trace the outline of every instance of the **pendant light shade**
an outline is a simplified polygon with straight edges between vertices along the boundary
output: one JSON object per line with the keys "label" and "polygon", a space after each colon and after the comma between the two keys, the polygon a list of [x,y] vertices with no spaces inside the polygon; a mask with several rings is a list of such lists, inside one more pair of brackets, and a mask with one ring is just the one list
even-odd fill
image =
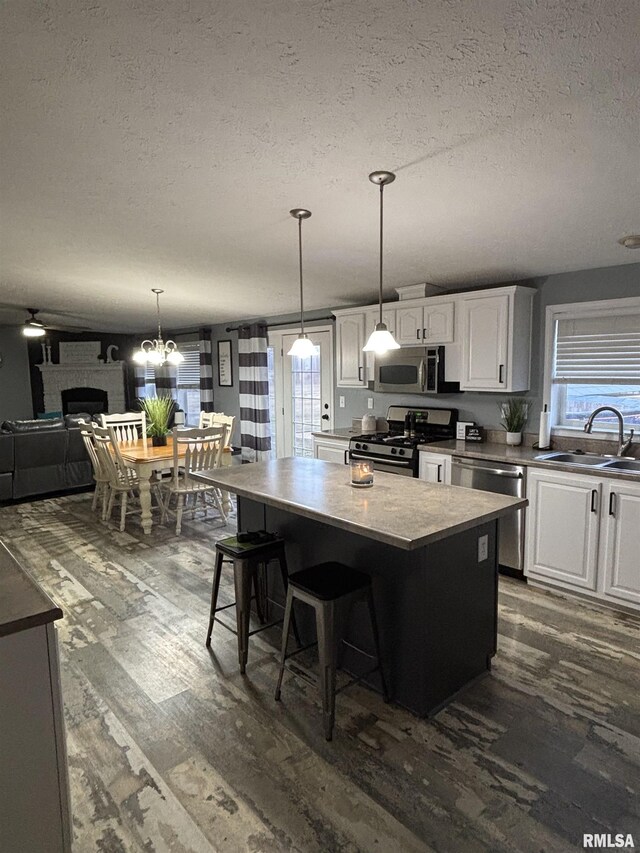
{"label": "pendant light shade", "polygon": [[384,186],[393,182],[396,176],[392,172],[376,171],[369,174],[369,180],[380,187],[380,206],[379,229],[380,246],[379,255],[379,320],[362,351],[382,354],[400,347],[383,321],[383,200],[383,194]]}
{"label": "pendant light shade", "polygon": [[302,220],[311,217],[311,211],[304,209],[292,209],[289,214],[298,220],[299,264],[300,304],[300,319],[301,331],[287,354],[293,357],[303,358],[311,356],[315,353],[315,346],[305,333],[304,326],[303,278],[302,249]]}
{"label": "pendant light shade", "polygon": [[23,335],[27,337],[41,337],[46,334],[46,330],[44,324],[37,320],[36,317],[38,310],[34,309],[27,309],[31,316],[28,320],[26,320],[22,330]]}
{"label": "pendant light shade", "polygon": [[162,366],[166,364],[175,365],[179,364],[184,360],[184,356],[179,351],[176,343],[171,340],[164,342],[162,336],[159,296],[165,291],[153,287],[152,291],[156,296],[158,335],[157,339],[143,341],[139,350],[134,353],[133,359],[136,363],[141,365],[150,364],[154,366]]}

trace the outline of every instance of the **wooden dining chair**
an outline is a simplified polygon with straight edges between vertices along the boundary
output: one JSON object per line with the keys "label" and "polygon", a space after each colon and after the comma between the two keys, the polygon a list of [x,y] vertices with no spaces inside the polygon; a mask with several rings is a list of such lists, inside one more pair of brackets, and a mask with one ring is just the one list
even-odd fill
{"label": "wooden dining chair", "polygon": [[106,512],[109,496],[109,472],[105,469],[96,449],[94,441],[93,425],[83,420],[79,420],[78,424],[81,428],[81,435],[91,463],[92,467],[95,484],[94,494],[92,502],[92,510],[95,511],[100,500],[101,502],[101,517],[104,521],[106,517]]}
{"label": "wooden dining chair", "polygon": [[230,446],[230,443],[235,421],[235,416],[230,416],[223,413],[201,411],[199,418],[199,428],[215,426],[226,425],[229,427],[228,436],[224,447]]}
{"label": "wooden dining chair", "polygon": [[161,484],[164,493],[162,515],[163,524],[170,510],[171,499],[176,496],[176,534],[180,534],[185,503],[189,497],[192,501],[192,511],[195,516],[198,498],[202,497],[205,516],[208,508],[205,496],[210,495],[224,524],[227,520],[217,487],[193,479],[192,475],[198,472],[220,467],[221,457],[228,435],[228,425],[223,425],[205,428],[191,428],[185,429],[173,428],[173,448],[174,460],[172,477]]}
{"label": "wooden dining chair", "polygon": [[135,441],[146,436],[146,415],[144,411],[139,412],[132,412],[108,414],[100,414],[101,424],[101,428],[112,428],[115,436],[118,443]]}
{"label": "wooden dining chair", "polygon": [[[120,532],[125,530],[125,521],[129,506],[129,512],[140,512],[140,505],[130,505],[130,498],[136,498],[139,491],[139,479],[135,471],[125,463],[121,453],[120,446],[115,428],[93,426],[93,437],[96,450],[101,464],[108,475],[109,481],[109,498],[104,518],[105,522],[111,517],[116,495],[120,495]],[[162,499],[158,482],[151,482],[151,491],[157,498],[159,505],[162,509]]]}

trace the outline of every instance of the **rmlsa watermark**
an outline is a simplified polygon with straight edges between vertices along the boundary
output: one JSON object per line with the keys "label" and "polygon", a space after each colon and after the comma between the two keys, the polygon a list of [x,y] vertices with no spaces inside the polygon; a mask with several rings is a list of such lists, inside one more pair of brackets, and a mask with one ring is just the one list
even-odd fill
{"label": "rmlsa watermark", "polygon": [[585,833],[583,836],[583,848],[600,849],[614,849],[621,848],[634,849],[635,846],[632,834],[616,833],[617,834],[600,833]]}

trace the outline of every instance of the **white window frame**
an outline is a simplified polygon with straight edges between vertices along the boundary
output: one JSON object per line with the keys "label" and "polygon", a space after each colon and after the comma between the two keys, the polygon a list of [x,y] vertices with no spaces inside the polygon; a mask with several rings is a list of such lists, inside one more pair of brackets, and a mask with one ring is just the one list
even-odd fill
{"label": "white window frame", "polygon": [[[558,403],[552,380],[554,353],[554,333],[556,320],[578,319],[595,316],[607,316],[637,313],[640,309],[640,296],[615,299],[550,305],[546,306],[545,327],[545,346],[543,396],[543,402],[547,404],[551,413],[551,434],[559,436],[575,437],[577,435],[585,435],[582,427],[554,426]],[[590,438],[609,441],[618,439],[618,433],[598,429],[596,420]]]}

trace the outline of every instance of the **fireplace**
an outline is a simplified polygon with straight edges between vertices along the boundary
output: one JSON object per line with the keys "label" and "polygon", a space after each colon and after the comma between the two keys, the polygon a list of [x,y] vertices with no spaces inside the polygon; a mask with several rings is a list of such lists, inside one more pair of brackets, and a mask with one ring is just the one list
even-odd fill
{"label": "fireplace", "polygon": [[[125,365],[121,362],[97,363],[59,364],[47,363],[38,365],[43,381],[45,412],[61,412],[84,411],[90,413],[104,412],[108,410],[112,413],[125,412],[125,399],[123,369]],[[77,397],[63,405],[63,394],[67,394],[72,390]],[[96,392],[101,395],[100,400],[95,399]],[[91,392],[92,396],[87,396],[87,392]],[[104,394],[104,406],[101,401]],[[98,403],[101,408],[95,408]]]}
{"label": "fireplace", "polygon": [[61,391],[62,411],[64,415],[69,414],[87,413],[92,415],[104,413],[108,412],[108,393],[102,389],[89,387],[76,387],[67,389]]}

